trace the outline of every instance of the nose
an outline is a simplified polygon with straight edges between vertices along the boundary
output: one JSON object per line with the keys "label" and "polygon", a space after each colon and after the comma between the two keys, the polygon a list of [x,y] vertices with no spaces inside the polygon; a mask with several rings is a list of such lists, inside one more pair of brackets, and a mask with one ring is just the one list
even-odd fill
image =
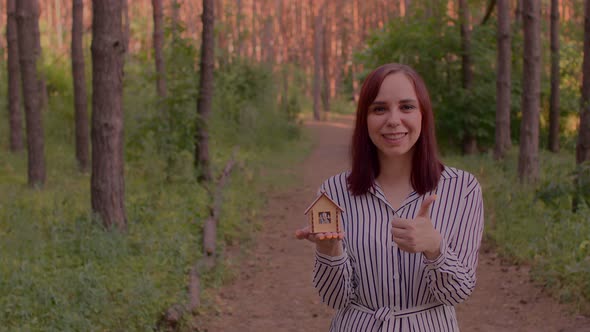
{"label": "nose", "polygon": [[396,108],[394,108],[390,110],[387,120],[387,125],[391,126],[392,127],[397,127],[401,122],[400,115],[400,111]]}

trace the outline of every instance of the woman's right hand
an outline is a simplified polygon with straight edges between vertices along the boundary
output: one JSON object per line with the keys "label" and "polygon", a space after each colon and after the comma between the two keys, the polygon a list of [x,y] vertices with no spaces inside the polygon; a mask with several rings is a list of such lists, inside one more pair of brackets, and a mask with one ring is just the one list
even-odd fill
{"label": "woman's right hand", "polygon": [[346,234],[342,232],[312,233],[309,226],[304,227],[304,228],[296,230],[295,235],[297,239],[301,240],[305,239],[316,244],[316,248],[319,253],[334,257],[342,254],[343,252],[342,240]]}

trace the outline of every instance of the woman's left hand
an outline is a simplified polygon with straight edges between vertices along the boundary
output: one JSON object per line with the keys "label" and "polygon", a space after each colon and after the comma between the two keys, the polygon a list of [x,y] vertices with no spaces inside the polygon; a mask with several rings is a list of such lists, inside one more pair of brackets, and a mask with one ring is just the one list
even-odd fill
{"label": "woman's left hand", "polygon": [[430,260],[436,259],[440,254],[440,246],[442,238],[441,234],[435,229],[429,217],[428,210],[436,198],[436,195],[431,195],[424,200],[415,219],[411,219],[395,218],[391,221],[392,225],[392,231],[393,241],[397,244],[400,249],[412,253],[422,252]]}

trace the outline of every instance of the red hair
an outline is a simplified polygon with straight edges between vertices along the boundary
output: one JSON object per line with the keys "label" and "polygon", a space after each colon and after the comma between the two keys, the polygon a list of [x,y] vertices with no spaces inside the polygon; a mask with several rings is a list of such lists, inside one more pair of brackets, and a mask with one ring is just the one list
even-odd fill
{"label": "red hair", "polygon": [[356,121],[351,146],[352,169],[347,179],[349,189],[353,195],[363,195],[372,187],[380,172],[380,166],[376,148],[369,136],[367,124],[368,109],[375,99],[385,78],[389,75],[400,72],[406,75],[413,84],[422,116],[421,133],[415,145],[412,160],[411,183],[414,189],[418,194],[422,195],[435,189],[437,185],[444,167],[439,158],[435,134],[434,119],[431,102],[425,83],[418,73],[408,66],[395,63],[391,63],[380,66],[368,75],[361,88],[356,114]]}

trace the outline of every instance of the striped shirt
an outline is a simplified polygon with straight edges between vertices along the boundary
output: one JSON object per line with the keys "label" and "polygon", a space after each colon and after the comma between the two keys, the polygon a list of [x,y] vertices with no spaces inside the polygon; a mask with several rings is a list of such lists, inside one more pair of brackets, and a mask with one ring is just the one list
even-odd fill
{"label": "striped shirt", "polygon": [[[316,253],[313,282],[324,303],[337,310],[329,331],[459,331],[454,306],[468,298],[475,287],[478,255],[484,224],[482,195],[481,188],[475,177],[467,172],[445,166],[436,189],[421,196],[414,192],[407,197],[398,210],[394,210],[377,183],[366,195],[354,196],[347,189],[346,172],[334,176],[325,181],[320,188],[344,209],[342,220],[346,235],[343,241],[344,251],[342,255],[334,257]],[[438,196],[430,208],[430,217],[435,227],[442,234],[441,255],[433,261],[429,260],[421,253],[409,253],[399,249],[392,239],[390,222],[394,216],[409,219],[415,218],[424,198],[433,194]]]}

